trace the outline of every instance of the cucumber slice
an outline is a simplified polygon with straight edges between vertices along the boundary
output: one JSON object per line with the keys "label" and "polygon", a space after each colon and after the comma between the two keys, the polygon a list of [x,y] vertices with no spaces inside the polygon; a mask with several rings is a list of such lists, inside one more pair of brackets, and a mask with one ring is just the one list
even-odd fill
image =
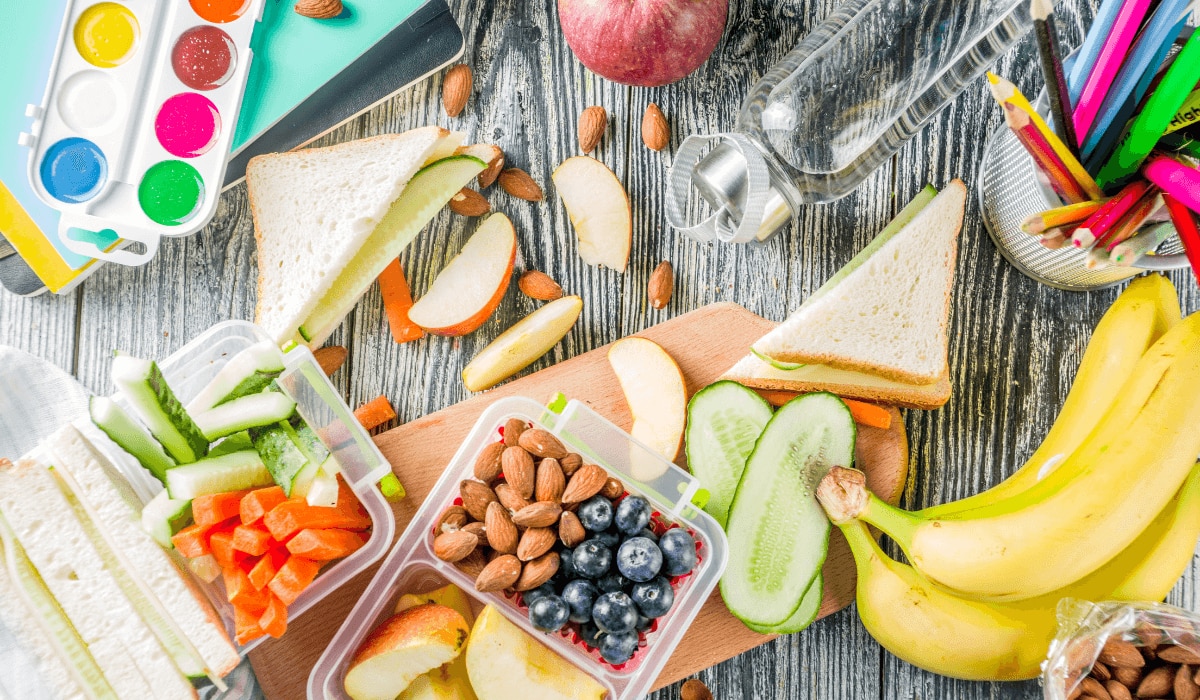
{"label": "cucumber slice", "polygon": [[697,392],[689,402],[685,438],[688,466],[693,474],[710,493],[710,498],[704,508],[723,528],[727,522],[729,509],[748,458],[764,428],[771,418],[774,411],[768,402],[752,390],[732,381],[719,381]]}
{"label": "cucumber slice", "polygon": [[310,460],[319,464],[323,462],[330,457],[330,452],[317,433],[302,420],[298,418],[292,421],[299,446],[303,450]]}
{"label": "cucumber slice", "polygon": [[175,461],[164,451],[161,445],[152,437],[131,417],[110,398],[94,396],[89,399],[89,411],[92,422],[122,449],[135,458],[138,462],[161,482],[165,482],[165,472],[176,465]]}
{"label": "cucumber slice", "polygon": [[791,634],[801,631],[814,622],[818,614],[823,597],[823,579],[819,573],[806,593],[801,604],[789,619],[780,625],[766,626],[749,623],[745,623],[748,628],[761,634]]}
{"label": "cucumber slice", "polygon": [[751,353],[760,360],[768,364],[774,368],[783,371],[792,371],[800,369],[806,366],[804,363],[787,362],[776,360],[751,347]]}
{"label": "cucumber slice", "polygon": [[452,196],[479,174],[487,166],[481,159],[465,155],[456,155],[434,162],[416,173],[361,247],[360,251],[340,273],[299,329],[295,340],[299,343],[320,342],[339,324],[389,263],[399,256],[402,251],[446,204]]}
{"label": "cucumber slice", "polygon": [[252,440],[248,431],[241,431],[225,438],[211,447],[209,451],[209,457],[216,457],[244,450],[250,450],[254,449]]}
{"label": "cucumber slice", "polygon": [[191,501],[183,499],[171,499],[168,491],[164,490],[143,507],[141,518],[142,526],[151,537],[162,546],[169,549],[175,548],[170,538],[192,520]]}
{"label": "cucumber slice", "polygon": [[286,496],[291,497],[297,476],[311,464],[317,467],[316,463],[311,462],[298,445],[299,439],[295,437],[295,432],[287,422],[283,421],[275,425],[252,429],[250,433],[257,453],[262,459],[276,484],[282,488]]}
{"label": "cucumber slice", "polygon": [[749,458],[730,509],[727,525],[730,559],[720,585],[723,599],[733,615],[750,624],[773,627],[789,621],[801,605],[805,595],[820,572],[826,556],[830,523],[814,496],[816,486],[832,466],[852,465],[857,429],[848,408],[836,395],[822,392],[797,397],[778,410],[766,426]]}
{"label": "cucumber slice", "polygon": [[272,391],[266,391],[236,399],[195,416],[195,423],[210,441],[249,429],[275,424],[288,419],[295,409],[295,401],[283,393]]}
{"label": "cucumber slice", "polygon": [[188,412],[193,415],[199,414],[232,400],[260,392],[285,370],[283,354],[272,341],[262,341],[247,348],[231,358],[210,382],[187,406]]}
{"label": "cucumber slice", "polygon": [[327,473],[324,469],[319,469],[305,497],[308,505],[315,507],[336,507],[338,500],[338,483],[335,475]]}
{"label": "cucumber slice", "polygon": [[167,384],[156,363],[125,355],[119,355],[113,359],[112,376],[115,384],[138,416],[171,457],[179,464],[188,464],[203,458],[207,453],[209,442]]}
{"label": "cucumber slice", "polygon": [[269,486],[274,483],[270,473],[256,451],[246,450],[218,457],[202,460],[192,464],[177,467],[167,472],[167,489],[172,499],[181,500],[190,500],[202,495],[242,490]]}

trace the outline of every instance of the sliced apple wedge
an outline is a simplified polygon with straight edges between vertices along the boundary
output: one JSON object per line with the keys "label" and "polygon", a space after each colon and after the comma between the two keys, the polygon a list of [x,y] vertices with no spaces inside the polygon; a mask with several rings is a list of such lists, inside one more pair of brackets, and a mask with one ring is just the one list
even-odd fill
{"label": "sliced apple wedge", "polygon": [[471,600],[463,590],[453,584],[448,584],[440,588],[423,594],[404,594],[398,600],[394,609],[395,614],[416,606],[429,603],[434,603],[446,606],[460,613],[464,618],[468,626],[473,625],[474,615],[471,605]]}
{"label": "sliced apple wedge", "polygon": [[393,700],[418,677],[455,659],[461,652],[470,633],[467,623],[458,612],[446,606],[435,604],[423,604],[392,616],[368,635],[351,660],[344,682],[346,693],[354,700]]}
{"label": "sliced apple wedge", "polygon": [[545,305],[519,321],[499,336],[479,353],[461,373],[465,384],[469,391],[481,391],[489,388],[515,374],[534,362],[557,344],[574,325],[582,309],[582,299],[577,296],[566,296]]}
{"label": "sliced apple wedge", "polygon": [[[644,338],[630,337],[613,343],[608,353],[608,359],[619,381],[633,417],[632,436],[669,461],[674,461],[680,449],[686,420],[687,396],[686,384],[680,369],[671,356],[657,344]],[[641,479],[651,479],[663,474],[665,466],[657,461],[640,458],[642,452],[634,450],[632,464],[634,475]]]}
{"label": "sliced apple wedge", "polygon": [[579,156],[568,159],[555,170],[552,179],[577,234],[580,256],[588,265],[601,265],[622,272],[626,269],[630,251],[632,234],[631,208],[626,191],[613,172],[601,162],[591,157]]}
{"label": "sliced apple wedge", "polygon": [[[398,700],[478,700],[470,684],[464,655],[460,654],[457,658],[416,678],[401,694]],[[420,605],[434,603],[450,607],[461,614],[469,627],[474,624],[474,615],[470,598],[459,588],[452,583],[425,594],[404,594],[398,600],[394,611],[398,613]]]}
{"label": "sliced apple wedge", "polygon": [[409,309],[409,320],[431,333],[446,336],[460,336],[474,331],[485,322],[499,305],[509,285],[517,250],[517,240],[511,221],[503,214],[494,214],[485,220],[456,257],[452,259],[436,278],[427,293]]}

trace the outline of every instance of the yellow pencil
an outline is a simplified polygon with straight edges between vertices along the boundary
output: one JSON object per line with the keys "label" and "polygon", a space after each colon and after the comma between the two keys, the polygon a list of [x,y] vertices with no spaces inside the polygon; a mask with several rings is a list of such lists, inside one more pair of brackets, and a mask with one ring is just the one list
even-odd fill
{"label": "yellow pencil", "polygon": [[1085,202],[1068,205],[1037,213],[1026,218],[1021,225],[1022,230],[1032,235],[1038,235],[1050,229],[1083,222],[1100,208],[1108,200],[1094,200]]}

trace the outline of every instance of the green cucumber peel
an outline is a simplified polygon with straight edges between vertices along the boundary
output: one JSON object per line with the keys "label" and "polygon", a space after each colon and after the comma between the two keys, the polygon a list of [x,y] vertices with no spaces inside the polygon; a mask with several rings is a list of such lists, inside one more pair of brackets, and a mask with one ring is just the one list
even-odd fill
{"label": "green cucumber peel", "polygon": [[272,341],[262,341],[252,345],[233,356],[187,406],[187,410],[193,415],[202,413],[235,399],[260,392],[273,382],[285,369],[284,358],[278,347]]}
{"label": "green cucumber peel", "polygon": [[275,482],[256,450],[244,450],[174,468],[167,473],[167,489],[172,499],[181,500],[193,499],[202,495],[242,490],[270,486]]}
{"label": "green cucumber peel", "polygon": [[708,493],[707,503],[699,505],[723,527],[748,458],[753,450],[758,439],[774,412],[769,403],[754,391],[735,382],[724,380],[701,389],[689,400],[685,436],[685,447],[689,469]]}
{"label": "green cucumber peel", "polygon": [[314,464],[301,449],[295,436],[295,432],[285,420],[274,425],[251,429],[250,433],[255,450],[262,460],[276,485],[282,488],[286,496],[290,498],[298,475],[310,466]]}
{"label": "green cucumber peel", "polygon": [[236,399],[195,416],[195,421],[204,435],[211,441],[243,431],[276,424],[289,418],[295,410],[295,401],[285,394],[277,391],[269,390]]}
{"label": "green cucumber peel", "polygon": [[768,625],[759,625],[752,623],[744,623],[750,629],[761,634],[791,634],[799,632],[811,625],[817,618],[823,597],[823,578],[819,573],[804,595],[802,603],[788,620],[781,624],[772,626]]}
{"label": "green cucumber peel", "polygon": [[112,376],[115,384],[141,420],[170,456],[179,464],[187,464],[197,461],[206,455],[210,443],[168,385],[156,363],[124,355],[119,355],[113,359]]}
{"label": "green cucumber peel", "polygon": [[165,483],[166,471],[176,466],[176,462],[166,453],[161,444],[150,435],[123,409],[108,397],[93,396],[89,400],[89,415],[94,425],[103,432],[122,449],[133,457],[158,480]]}

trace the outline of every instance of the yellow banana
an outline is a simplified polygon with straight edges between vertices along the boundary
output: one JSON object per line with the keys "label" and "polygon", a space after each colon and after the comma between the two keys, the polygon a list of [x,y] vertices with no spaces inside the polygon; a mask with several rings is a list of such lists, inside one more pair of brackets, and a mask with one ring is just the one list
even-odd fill
{"label": "yellow banana", "polygon": [[918,514],[927,518],[953,517],[976,508],[991,505],[1030,488],[1075,450],[1087,437],[1118,398],[1124,383],[1132,375],[1139,360],[1155,342],[1180,321],[1181,312],[1176,289],[1166,276],[1155,274],[1136,279],[1116,300],[1098,323],[1088,344],[1066,400],[1052,427],[1038,448],[1022,468],[997,485],[971,497],[925,509]]}
{"label": "yellow banana", "polygon": [[[1192,561],[1200,531],[1200,464],[1197,464],[1181,490],[1173,507],[1169,506],[1147,529],[1150,538],[1140,537],[1130,548],[1145,545],[1144,558],[1139,565],[1128,567],[1126,574],[1108,597],[1115,600],[1136,601],[1163,601]],[[1112,563],[1121,566],[1118,556]],[[1165,533],[1156,537],[1155,532]]]}

